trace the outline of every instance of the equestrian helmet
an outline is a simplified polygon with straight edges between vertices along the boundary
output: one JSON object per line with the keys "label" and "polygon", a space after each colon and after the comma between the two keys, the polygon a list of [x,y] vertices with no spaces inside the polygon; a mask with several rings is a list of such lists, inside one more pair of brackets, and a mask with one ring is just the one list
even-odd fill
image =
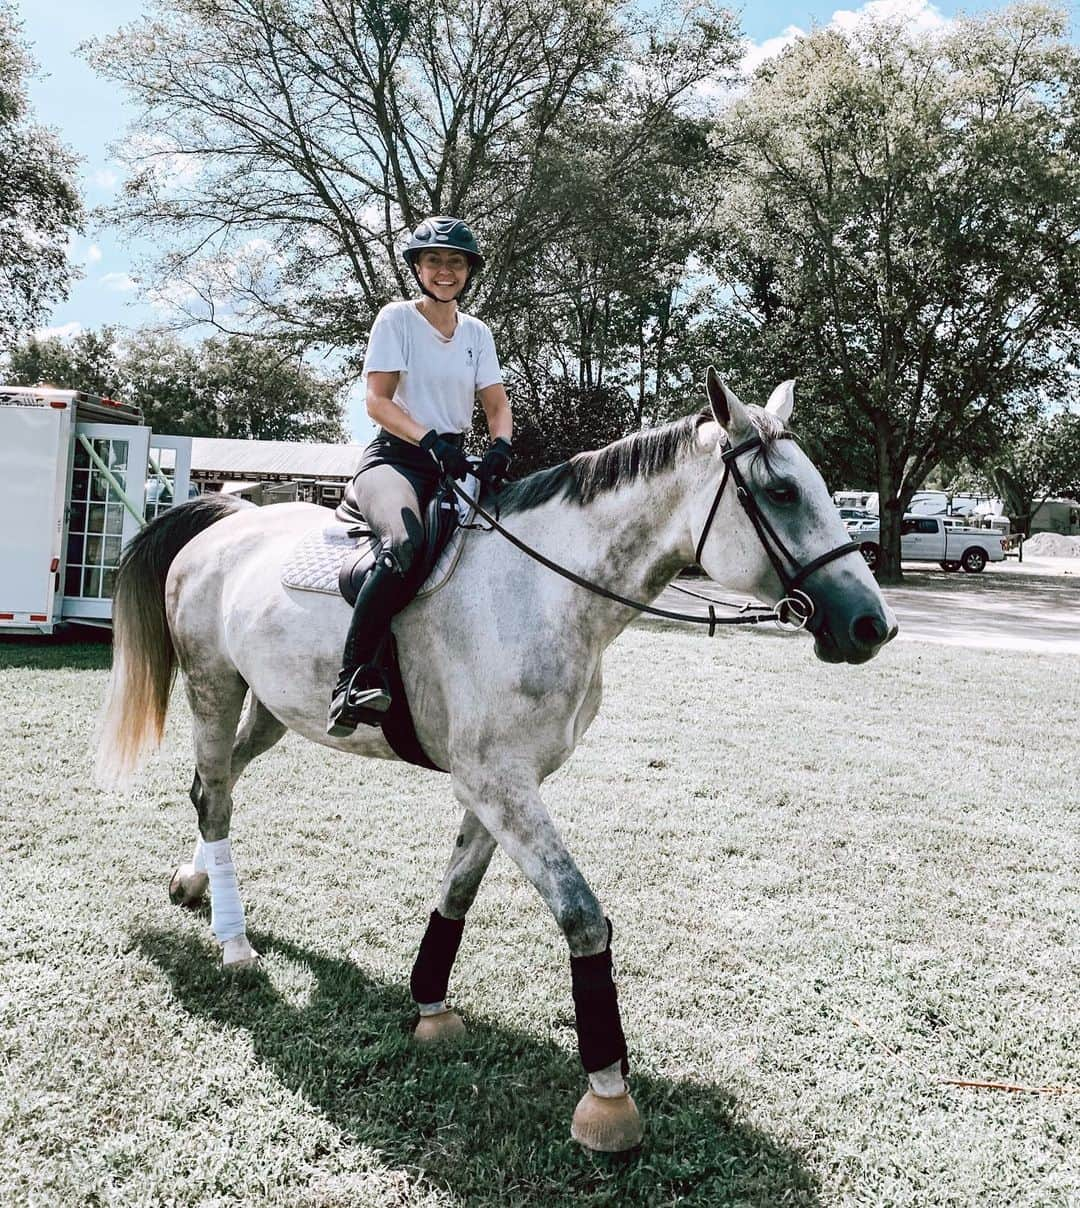
{"label": "equestrian helmet", "polygon": [[479,248],[474,234],[462,219],[446,216],[437,216],[425,220],[416,227],[402,253],[403,257],[416,275],[415,261],[422,251],[443,247],[456,249],[465,254],[472,272],[484,266],[485,259]]}
{"label": "equestrian helmet", "polygon": [[432,299],[436,297],[423,285],[417,269],[417,259],[422,251],[443,248],[454,249],[464,254],[468,260],[469,268],[465,283],[456,296],[456,301],[462,302],[476,273],[486,263],[470,228],[461,219],[445,216],[437,216],[426,220],[416,227],[402,253],[421,292]]}

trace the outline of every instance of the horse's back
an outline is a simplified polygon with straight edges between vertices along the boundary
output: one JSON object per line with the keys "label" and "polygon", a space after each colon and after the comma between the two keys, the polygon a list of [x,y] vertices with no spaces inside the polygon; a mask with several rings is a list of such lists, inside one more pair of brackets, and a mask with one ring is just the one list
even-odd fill
{"label": "horse's back", "polygon": [[[239,510],[202,532],[180,551],[170,569],[167,586],[170,628],[183,646],[191,639],[218,644],[224,653],[239,656],[241,646],[247,646],[253,629],[260,644],[279,634],[290,612],[310,613],[313,607],[322,616],[340,616],[342,632],[349,616],[344,601],[327,596],[296,600],[310,593],[289,592],[281,583],[281,572],[297,543],[308,533],[328,524],[331,514],[324,508],[308,503],[293,503]],[[315,625],[316,630],[326,628],[325,621]]]}

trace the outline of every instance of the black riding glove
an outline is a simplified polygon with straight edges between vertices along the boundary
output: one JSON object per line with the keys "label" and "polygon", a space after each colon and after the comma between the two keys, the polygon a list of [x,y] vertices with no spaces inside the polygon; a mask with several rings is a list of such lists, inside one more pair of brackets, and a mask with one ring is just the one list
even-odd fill
{"label": "black riding glove", "polygon": [[463,480],[471,471],[471,464],[459,447],[442,437],[433,429],[427,432],[419,442],[419,447],[432,456],[442,472],[456,479]]}
{"label": "black riding glove", "polygon": [[514,457],[510,441],[500,437],[493,442],[485,454],[476,471],[476,476],[494,490],[498,490],[508,476]]}

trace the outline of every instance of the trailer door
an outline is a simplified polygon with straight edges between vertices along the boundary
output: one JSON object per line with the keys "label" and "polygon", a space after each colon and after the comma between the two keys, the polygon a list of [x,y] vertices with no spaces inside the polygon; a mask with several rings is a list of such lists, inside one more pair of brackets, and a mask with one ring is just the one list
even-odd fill
{"label": "trailer door", "polygon": [[190,479],[192,437],[160,435],[154,432],[150,439],[146,489],[145,519],[149,522],[176,503],[185,502],[192,494]]}
{"label": "trailer door", "polygon": [[64,619],[99,621],[110,620],[115,575],[123,548],[138,531],[142,524],[150,431],[148,427],[125,424],[77,423],[72,466],[63,608]]}
{"label": "trailer door", "polygon": [[18,403],[6,402],[0,406],[0,629],[51,632],[53,620],[55,585],[62,547],[64,496],[67,473],[67,443],[70,438],[70,415],[65,406],[51,406],[48,401],[19,399]]}

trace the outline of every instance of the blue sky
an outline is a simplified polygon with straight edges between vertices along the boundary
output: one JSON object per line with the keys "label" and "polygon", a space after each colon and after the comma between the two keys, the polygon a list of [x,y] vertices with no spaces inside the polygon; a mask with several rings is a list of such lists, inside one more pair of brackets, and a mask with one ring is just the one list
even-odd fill
{"label": "blue sky", "polygon": [[[121,137],[136,115],[119,88],[98,78],[75,52],[81,41],[108,34],[148,12],[151,6],[143,0],[52,0],[46,4],[15,0],[42,76],[31,83],[31,99],[37,119],[57,130],[65,143],[80,157],[80,187],[89,208],[110,201],[121,180],[121,169],[109,153],[109,144]],[[71,255],[84,268],[84,279],[74,286],[69,301],[55,308],[47,329],[65,334],[110,323],[128,327],[159,321],[162,317],[141,300],[132,276],[141,248],[124,237],[99,227],[76,239]],[[834,21],[849,22],[862,7],[905,14],[915,24],[933,24],[954,15],[961,7],[949,0],[870,0],[869,4],[847,7],[833,3],[780,3],[761,0],[744,10],[741,20],[751,60],[782,44],[796,30]],[[350,407],[350,422],[356,436],[363,439],[371,428],[357,400]],[[986,4],[967,4],[966,11],[990,7]]]}

